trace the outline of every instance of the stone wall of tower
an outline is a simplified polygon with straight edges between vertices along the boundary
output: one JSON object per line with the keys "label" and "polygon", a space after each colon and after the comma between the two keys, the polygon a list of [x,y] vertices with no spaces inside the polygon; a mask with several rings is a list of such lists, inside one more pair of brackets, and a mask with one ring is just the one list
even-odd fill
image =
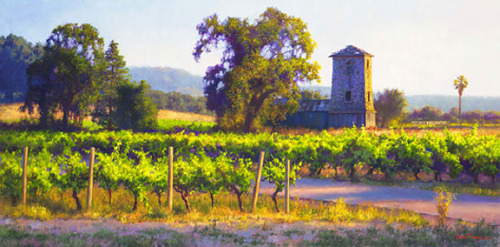
{"label": "stone wall of tower", "polygon": [[371,57],[369,56],[365,56],[364,60],[365,76],[365,103],[366,101],[365,107],[368,112],[375,111],[374,106],[374,98],[372,84],[372,75],[371,70],[372,66]]}
{"label": "stone wall of tower", "polygon": [[[333,57],[332,89],[330,106],[329,110],[331,113],[352,112],[365,112],[367,104],[367,93],[365,92],[366,80],[365,76],[366,61],[364,56],[358,56],[356,57]],[[346,102],[346,92],[351,91],[351,100]],[[369,85],[371,90],[371,77]],[[371,104],[373,108],[373,103],[371,103]]]}

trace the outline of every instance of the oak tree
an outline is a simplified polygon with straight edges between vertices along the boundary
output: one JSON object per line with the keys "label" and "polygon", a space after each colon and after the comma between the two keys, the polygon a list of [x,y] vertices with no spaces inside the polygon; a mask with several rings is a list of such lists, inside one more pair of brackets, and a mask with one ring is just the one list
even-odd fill
{"label": "oak tree", "polygon": [[96,28],[88,24],[79,25],[77,23],[61,25],[53,30],[44,47],[44,55],[27,68],[28,82],[28,90],[25,100],[24,108],[32,113],[35,105],[38,105],[42,124],[52,119],[54,110],[60,110],[63,114],[62,124],[66,127],[70,118],[81,124],[91,104],[95,102],[102,78],[104,67],[104,43]]}
{"label": "oak tree", "polygon": [[[230,17],[222,21],[215,14],[207,18],[197,26],[199,37],[193,52],[194,57],[198,61],[203,53],[210,53],[212,48],[223,47],[223,51],[220,63],[208,68],[204,77],[204,92],[207,97],[207,109],[215,111],[219,126],[226,129],[239,129],[247,132],[254,131],[257,126],[268,121],[274,122],[285,119],[287,113],[291,113],[299,108],[297,101],[300,97],[300,91],[296,82],[308,82],[315,79],[319,80],[319,73],[320,65],[316,62],[310,63],[311,55],[316,45],[309,32],[305,23],[299,18],[287,15],[275,8],[268,8],[253,24],[247,19]],[[281,98],[287,98],[286,103],[280,104],[274,103]]]}

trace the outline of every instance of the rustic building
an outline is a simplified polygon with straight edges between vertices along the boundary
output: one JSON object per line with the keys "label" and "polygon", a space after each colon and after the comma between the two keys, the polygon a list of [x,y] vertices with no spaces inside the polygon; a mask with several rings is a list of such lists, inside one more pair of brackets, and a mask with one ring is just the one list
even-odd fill
{"label": "rustic building", "polygon": [[303,100],[299,101],[300,106],[298,111],[292,115],[288,116],[284,124],[290,126],[300,126],[319,129],[346,127],[357,126],[373,127],[376,125],[375,114],[376,114],[373,103],[373,96],[371,70],[372,66],[371,59],[372,55],[354,46],[350,45],[343,49],[329,56],[333,59],[332,84],[332,90],[329,100]]}

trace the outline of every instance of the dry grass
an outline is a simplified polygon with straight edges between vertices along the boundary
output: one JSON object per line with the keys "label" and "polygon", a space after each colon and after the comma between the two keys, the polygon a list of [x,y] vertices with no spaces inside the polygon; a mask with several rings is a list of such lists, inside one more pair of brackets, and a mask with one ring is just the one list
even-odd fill
{"label": "dry grass", "polygon": [[14,122],[24,118],[38,118],[38,113],[34,114],[31,117],[26,111],[25,113],[21,112],[19,108],[24,104],[21,103],[14,103],[10,104],[0,104],[0,121],[7,122]]}
{"label": "dry grass", "polygon": [[[147,201],[139,204],[137,211],[132,211],[133,198],[129,192],[122,188],[113,192],[111,204],[109,204],[107,191],[96,186],[94,192],[92,214],[85,213],[86,193],[85,189],[78,194],[84,208],[84,212],[77,212],[75,204],[70,191],[60,192],[54,188],[49,192],[28,198],[27,206],[12,206],[9,200],[0,197],[0,217],[8,217],[12,218],[25,217],[31,219],[47,220],[52,219],[97,219],[102,218],[115,219],[125,223],[152,221],[158,221],[177,224],[217,222],[224,222],[228,224],[250,224],[266,221],[270,223],[321,222],[328,224],[348,225],[367,224],[383,224],[393,223],[416,227],[426,226],[430,223],[415,212],[399,209],[385,209],[367,205],[347,205],[340,199],[335,203],[327,203],[310,200],[302,200],[295,198],[290,201],[290,214],[276,213],[273,201],[269,195],[260,195],[255,213],[248,213],[240,212],[236,196],[224,193],[215,196],[214,209],[210,204],[210,197],[206,194],[194,193],[190,198],[192,212],[187,212],[179,195],[175,192],[172,212],[164,208],[165,198],[165,193],[162,198],[162,206],[158,205],[157,197],[153,194],[146,194]],[[243,197],[244,207],[248,211],[251,207],[251,195],[247,194]],[[278,198],[278,205],[283,211],[284,205],[284,198]]]}
{"label": "dry grass", "polygon": [[215,118],[214,116],[204,115],[192,113],[183,112],[179,112],[167,110],[159,110],[158,115],[158,119],[173,119],[191,121],[215,122]]}
{"label": "dry grass", "polygon": [[[24,104],[22,103],[14,103],[10,104],[0,104],[0,121],[11,123],[23,119],[27,119],[38,118],[39,114],[35,110],[34,114],[30,116],[27,112],[21,112],[19,108]],[[204,115],[192,113],[179,112],[167,110],[159,110],[158,119],[173,119],[191,121],[196,121],[215,122],[215,116]],[[89,116],[84,120],[91,120]]]}

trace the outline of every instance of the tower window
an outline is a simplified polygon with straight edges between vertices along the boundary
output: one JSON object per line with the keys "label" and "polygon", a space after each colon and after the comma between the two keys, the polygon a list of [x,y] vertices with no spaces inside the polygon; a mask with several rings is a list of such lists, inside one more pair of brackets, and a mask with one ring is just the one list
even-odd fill
{"label": "tower window", "polygon": [[345,96],[345,101],[351,101],[351,91],[346,91]]}
{"label": "tower window", "polygon": [[367,98],[369,102],[371,100],[370,97],[371,96],[369,91],[367,96],[369,96]]}
{"label": "tower window", "polygon": [[367,60],[367,69],[369,69],[369,60]]}

